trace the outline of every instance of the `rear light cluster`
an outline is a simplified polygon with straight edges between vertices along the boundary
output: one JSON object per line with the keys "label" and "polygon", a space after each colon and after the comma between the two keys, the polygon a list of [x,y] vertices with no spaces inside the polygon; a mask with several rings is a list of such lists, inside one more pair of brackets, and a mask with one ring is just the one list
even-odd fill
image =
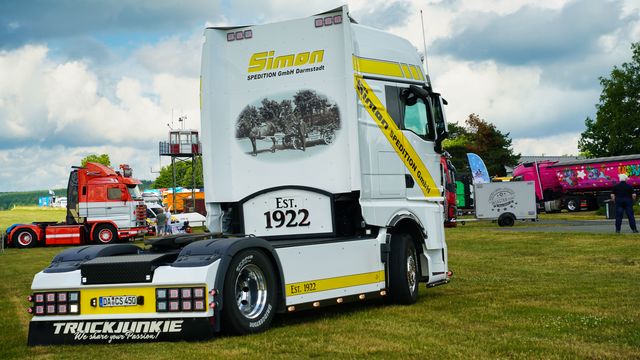
{"label": "rear light cluster", "polygon": [[194,311],[203,311],[207,310],[206,301],[206,291],[204,287],[190,287],[186,288],[156,288],[156,312],[163,312]]}
{"label": "rear light cluster", "polygon": [[317,28],[325,26],[330,26],[336,24],[336,25],[342,23],[342,15],[333,15],[335,16],[330,16],[322,18],[316,18],[315,21],[315,27]]}
{"label": "rear light cluster", "polygon": [[248,39],[252,38],[252,30],[248,29],[250,30],[239,31],[227,33],[227,41],[232,41],[239,40]]}
{"label": "rear light cluster", "polygon": [[76,291],[72,292],[57,292],[35,293],[28,297],[28,301],[33,303],[33,306],[28,309],[28,312],[38,316],[49,315],[76,315],[80,313],[80,293]]}

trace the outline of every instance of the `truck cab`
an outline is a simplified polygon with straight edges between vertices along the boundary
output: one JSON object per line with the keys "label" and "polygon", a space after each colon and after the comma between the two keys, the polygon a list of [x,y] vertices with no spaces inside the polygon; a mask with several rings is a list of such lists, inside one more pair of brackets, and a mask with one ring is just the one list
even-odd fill
{"label": "truck cab", "polygon": [[139,187],[140,181],[132,177],[132,169],[127,165],[120,165],[119,171],[98,163],[89,162],[83,167],[76,167],[70,173],[67,190],[66,206],[67,213],[65,222],[38,222],[30,224],[14,224],[7,231],[7,243],[21,248],[50,245],[76,245],[88,243],[105,244],[141,236],[145,233],[146,209]]}
{"label": "truck cab", "polygon": [[[48,268],[34,276],[29,345],[39,344],[206,339],[223,329],[242,335],[267,330],[277,313],[289,313],[385,297],[398,304],[414,304],[417,300],[421,283],[428,288],[448,283],[451,279],[444,230],[443,188],[441,168],[441,143],[448,133],[441,96],[433,90],[416,48],[405,39],[355,23],[345,6],[308,17],[272,24],[206,28],[204,35],[201,77],[201,133],[208,234],[170,236],[147,241],[149,249],[123,244],[69,250],[57,256]],[[46,300],[61,293],[74,294],[76,312],[62,314],[54,307],[48,309]]]}

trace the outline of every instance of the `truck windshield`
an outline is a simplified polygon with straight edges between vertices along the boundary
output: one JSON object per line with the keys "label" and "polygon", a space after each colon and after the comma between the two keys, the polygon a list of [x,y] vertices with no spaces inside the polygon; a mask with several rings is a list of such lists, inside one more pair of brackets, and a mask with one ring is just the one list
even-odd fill
{"label": "truck windshield", "polygon": [[132,199],[142,199],[142,194],[138,186],[139,185],[128,185],[128,190],[130,195]]}

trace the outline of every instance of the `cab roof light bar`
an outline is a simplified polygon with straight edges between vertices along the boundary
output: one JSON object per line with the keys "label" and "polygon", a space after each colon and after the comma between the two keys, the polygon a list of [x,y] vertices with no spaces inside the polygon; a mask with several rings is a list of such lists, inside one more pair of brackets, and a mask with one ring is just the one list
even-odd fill
{"label": "cab roof light bar", "polygon": [[322,27],[325,26],[337,25],[342,23],[342,15],[333,15],[335,16],[330,16],[322,18],[317,18],[314,20],[314,24],[316,28]]}
{"label": "cab roof light bar", "polygon": [[247,29],[249,30],[231,32],[227,33],[227,41],[231,41],[247,39],[251,39],[253,34],[251,29]]}

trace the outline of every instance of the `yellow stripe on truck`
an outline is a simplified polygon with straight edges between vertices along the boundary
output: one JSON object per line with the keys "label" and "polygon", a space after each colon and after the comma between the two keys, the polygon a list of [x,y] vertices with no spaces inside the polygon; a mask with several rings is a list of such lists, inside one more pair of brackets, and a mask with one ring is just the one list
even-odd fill
{"label": "yellow stripe on truck", "polygon": [[394,77],[413,80],[424,81],[424,77],[419,65],[415,65],[400,63],[392,61],[362,58],[353,55],[353,67],[356,72],[360,74],[379,75],[390,77]]}
{"label": "yellow stripe on truck", "polygon": [[357,286],[377,283],[385,281],[384,271],[366,273],[330,278],[287,284],[286,287],[286,296],[293,296],[317,292]]}
{"label": "yellow stripe on truck", "polygon": [[354,57],[354,69],[359,72],[364,73],[387,76],[405,78],[399,63],[377,60]]}
{"label": "yellow stripe on truck", "polygon": [[380,129],[396,152],[420,187],[425,197],[439,197],[440,193],[438,190],[432,177],[419,156],[402,132],[397,126],[380,101],[363,78],[354,74],[354,85],[361,102],[378,125]]}

